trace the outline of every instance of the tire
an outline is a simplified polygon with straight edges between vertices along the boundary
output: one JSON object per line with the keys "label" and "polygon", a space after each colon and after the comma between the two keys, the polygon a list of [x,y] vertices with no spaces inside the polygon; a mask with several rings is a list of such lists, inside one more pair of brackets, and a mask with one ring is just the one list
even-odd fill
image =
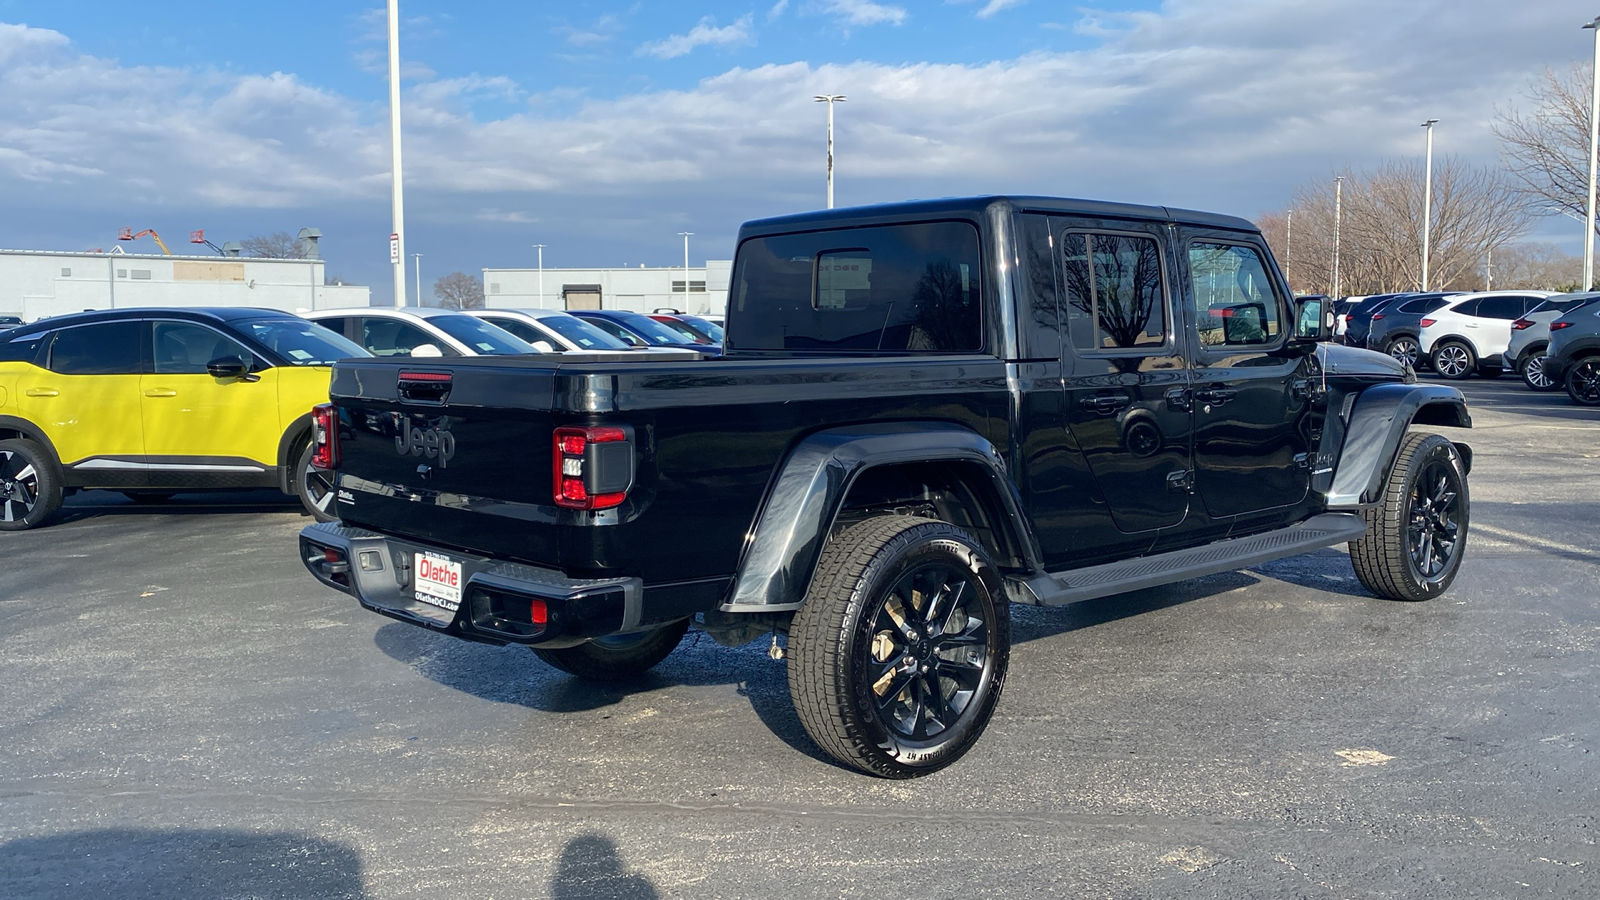
{"label": "tire", "polygon": [[806,601],[791,623],[788,678],[791,696],[803,727],[822,750],[843,764],[884,778],[911,778],[935,772],[960,759],[979,739],[998,703],[1009,659],[1009,607],[997,572],[980,545],[964,531],[938,520],[890,515],[866,520],[832,539],[823,550]]}
{"label": "tire", "polygon": [[1411,433],[1404,439],[1379,505],[1362,513],[1368,527],[1365,537],[1350,543],[1351,559],[1360,582],[1378,596],[1393,600],[1424,601],[1442,594],[1450,585],[1459,569],[1465,548],[1470,518],[1470,502],[1464,465],[1458,450],[1448,439],[1436,434]]}
{"label": "tire", "polygon": [[339,517],[331,512],[335,501],[335,486],[330,476],[312,466],[313,446],[308,441],[296,456],[295,479],[293,483],[295,496],[300,500],[306,512],[319,522],[337,521]]}
{"label": "tire", "polygon": [[1419,348],[1417,339],[1406,335],[1402,335],[1388,342],[1385,352],[1393,358],[1406,364],[1415,369],[1419,361]]}
{"label": "tire", "polygon": [[1600,406],[1600,356],[1590,356],[1575,361],[1566,374],[1565,383],[1566,390],[1573,402],[1585,406]]}
{"label": "tire", "polygon": [[0,440],[0,531],[18,531],[30,529],[47,523],[58,511],[63,500],[62,479],[51,453],[36,442],[24,439]]}
{"label": "tire", "polygon": [[1446,341],[1435,347],[1430,354],[1430,362],[1435,372],[1445,379],[1460,380],[1469,377],[1477,367],[1477,358],[1471,347],[1460,341]]}
{"label": "tire", "polygon": [[596,639],[573,647],[554,649],[532,648],[535,655],[556,668],[585,680],[603,682],[621,680],[639,675],[663,661],[678,645],[688,630],[689,620],[685,619],[647,632]]}
{"label": "tire", "polygon": [[1536,353],[1528,356],[1520,368],[1520,374],[1525,384],[1532,390],[1539,392],[1549,392],[1562,387],[1543,373],[1546,356],[1542,353]]}
{"label": "tire", "polygon": [[138,504],[154,504],[163,503],[171,499],[177,492],[157,491],[122,491],[123,496]]}

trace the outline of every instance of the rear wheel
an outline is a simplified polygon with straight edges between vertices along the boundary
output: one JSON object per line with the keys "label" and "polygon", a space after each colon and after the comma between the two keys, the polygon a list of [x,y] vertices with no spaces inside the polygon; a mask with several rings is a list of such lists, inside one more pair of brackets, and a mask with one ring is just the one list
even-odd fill
{"label": "rear wheel", "polygon": [[1391,600],[1419,601],[1434,598],[1448,589],[1461,564],[1471,513],[1465,470],[1460,454],[1451,442],[1437,434],[1411,433],[1404,440],[1379,505],[1362,513],[1368,526],[1366,536],[1350,544],[1350,555],[1358,578],[1371,592]]}
{"label": "rear wheel", "polygon": [[1546,358],[1542,352],[1536,352],[1525,360],[1521,368],[1521,376],[1527,386],[1534,391],[1547,392],[1560,387],[1544,373]]}
{"label": "rear wheel", "polygon": [[1565,387],[1572,400],[1576,403],[1587,406],[1600,406],[1600,356],[1593,356],[1577,360],[1569,370],[1565,380]]}
{"label": "rear wheel", "polygon": [[822,750],[843,764],[883,777],[908,778],[932,773],[956,761],[974,745],[987,726],[1001,693],[1009,655],[1009,606],[996,571],[979,544],[964,531],[941,521],[902,516],[881,516],[856,525],[831,540],[824,549],[804,606],[797,612],[790,631],[789,688],[804,729]]}
{"label": "rear wheel", "polygon": [[0,530],[11,531],[25,530],[44,524],[59,510],[63,497],[61,480],[50,452],[36,442],[24,439],[0,440]]}
{"label": "rear wheel", "polygon": [[1386,349],[1387,354],[1401,362],[1414,368],[1418,364],[1419,350],[1417,339],[1403,335],[1390,341]]}
{"label": "rear wheel", "polygon": [[614,681],[639,675],[663,661],[678,646],[688,629],[690,621],[686,619],[650,631],[595,639],[573,647],[554,649],[532,648],[536,656],[560,670],[590,681]]}
{"label": "rear wheel", "polygon": [[337,521],[338,516],[334,511],[335,490],[334,477],[332,473],[317,469],[312,463],[314,446],[308,441],[297,457],[294,486],[295,494],[309,514],[319,522]]}
{"label": "rear wheel", "polygon": [[1439,375],[1447,379],[1456,380],[1464,379],[1470,376],[1477,366],[1476,356],[1470,346],[1458,341],[1447,341],[1434,348],[1431,354],[1431,362],[1434,369]]}

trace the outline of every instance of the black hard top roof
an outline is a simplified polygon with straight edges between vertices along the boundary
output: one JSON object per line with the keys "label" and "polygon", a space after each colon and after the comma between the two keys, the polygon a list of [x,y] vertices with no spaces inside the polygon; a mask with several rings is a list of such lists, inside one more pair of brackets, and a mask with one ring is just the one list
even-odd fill
{"label": "black hard top roof", "polygon": [[1018,212],[1032,211],[1093,217],[1169,222],[1252,232],[1259,231],[1256,225],[1242,218],[1193,210],[1092,200],[1021,195],[985,195],[979,196],[906,201],[801,213],[749,221],[741,229],[741,238],[762,234],[781,233],[799,228],[877,224],[906,217],[935,217],[941,215],[983,216],[996,204]]}
{"label": "black hard top roof", "polygon": [[243,307],[130,307],[112,310],[95,310],[49,317],[12,329],[11,334],[18,336],[37,333],[65,326],[133,319],[162,318],[221,323],[267,318],[300,318],[291,313],[276,309]]}

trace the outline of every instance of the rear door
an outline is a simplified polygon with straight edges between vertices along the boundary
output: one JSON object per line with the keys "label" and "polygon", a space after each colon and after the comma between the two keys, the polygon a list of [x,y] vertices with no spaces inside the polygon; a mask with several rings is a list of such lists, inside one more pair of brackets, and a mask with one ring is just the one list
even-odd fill
{"label": "rear door", "polygon": [[1528,309],[1537,304],[1536,298],[1522,295],[1501,295],[1481,298],[1476,316],[1465,320],[1462,328],[1475,345],[1475,351],[1481,361],[1498,361],[1498,357],[1506,350],[1510,339],[1511,323],[1525,314]]}
{"label": "rear door", "polygon": [[144,322],[115,321],[64,328],[48,337],[42,368],[27,367],[18,378],[16,400],[23,417],[39,425],[49,437],[64,465],[83,464],[84,471],[108,474],[121,487],[142,484],[144,440],[140,414],[140,378],[144,367],[143,348]]}
{"label": "rear door", "polygon": [[1181,228],[1188,335],[1194,346],[1195,481],[1198,493],[1213,520],[1286,509],[1306,499],[1310,483],[1309,402],[1315,359],[1309,352],[1288,346],[1289,301],[1262,242],[1256,236],[1194,228]]}
{"label": "rear door", "polygon": [[1064,379],[1064,417],[1088,465],[1115,530],[1082,536],[1089,544],[1148,544],[1154,532],[1179,525],[1188,513],[1191,460],[1192,410],[1187,397],[1189,373],[1177,340],[1165,228],[1155,223],[1099,223],[1095,227],[1076,220],[1058,220],[1055,242],[1060,267],[1063,339],[1070,351],[1071,369]]}

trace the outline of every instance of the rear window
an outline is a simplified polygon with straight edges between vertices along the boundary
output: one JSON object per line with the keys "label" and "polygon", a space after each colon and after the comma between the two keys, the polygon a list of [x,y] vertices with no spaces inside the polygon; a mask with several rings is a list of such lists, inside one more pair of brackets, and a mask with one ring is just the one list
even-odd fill
{"label": "rear window", "polygon": [[729,349],[844,352],[973,352],[983,349],[978,230],[968,222],[931,222],[753,238],[740,245],[733,279],[736,326],[725,341]]}

